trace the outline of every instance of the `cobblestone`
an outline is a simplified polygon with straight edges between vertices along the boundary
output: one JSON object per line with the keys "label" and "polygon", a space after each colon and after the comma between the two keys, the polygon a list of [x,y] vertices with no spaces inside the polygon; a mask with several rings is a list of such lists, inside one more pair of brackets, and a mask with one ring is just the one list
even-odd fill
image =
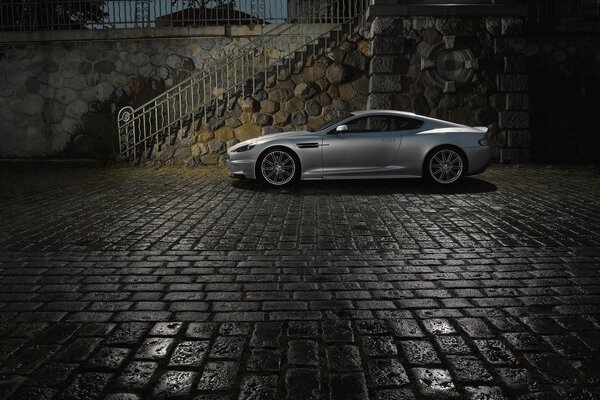
{"label": "cobblestone", "polygon": [[226,361],[216,361],[207,363],[205,367],[198,386],[199,390],[207,390],[211,391],[226,390],[233,386],[238,370],[238,365],[236,362]]}
{"label": "cobblestone", "polygon": [[304,366],[313,366],[318,367],[319,365],[318,342],[307,340],[293,340],[288,343],[289,345],[287,356],[288,363]]}
{"label": "cobblestone", "polygon": [[243,351],[245,343],[245,339],[241,337],[217,337],[213,343],[210,354],[210,358],[217,359],[239,359]]}
{"label": "cobblestone", "polygon": [[250,400],[257,399],[272,400],[276,399],[277,381],[277,376],[247,376],[242,383],[239,400]]}
{"label": "cobblestone", "polygon": [[88,363],[88,367],[92,369],[100,369],[104,368],[109,369],[117,369],[121,366],[128,355],[130,350],[126,348],[116,348],[108,347],[100,350]]}
{"label": "cobblestone", "polygon": [[286,377],[287,400],[314,400],[322,398],[320,392],[321,392],[319,371],[315,369],[301,368],[293,368],[288,370]]}
{"label": "cobblestone", "polygon": [[209,341],[182,341],[177,345],[172,354],[169,363],[170,366],[178,367],[182,367],[186,366],[191,367],[201,367],[209,347]]}
{"label": "cobblestone", "polygon": [[438,398],[540,400],[600,398],[600,274],[600,171],[590,168],[495,167],[455,188],[445,190],[414,181],[305,183],[292,189],[275,190],[248,182],[228,180],[222,168],[29,168],[1,165],[0,179],[0,398],[12,400],[43,399],[137,400],[149,398],[172,398],[202,400],[271,399],[431,399]]}
{"label": "cobblestone", "polygon": [[333,346],[326,349],[328,369],[334,371],[354,371],[361,370],[361,357],[358,348],[354,346]]}
{"label": "cobblestone", "polygon": [[401,362],[396,359],[374,359],[369,366],[369,373],[376,386],[384,387],[389,386],[401,386],[409,383],[409,379]]}
{"label": "cobblestone", "polygon": [[397,348],[394,342],[392,337],[380,336],[367,336],[363,338],[363,352],[367,355],[373,357],[389,356],[393,356],[397,355]]}
{"label": "cobblestone", "polygon": [[250,371],[263,371],[274,372],[279,371],[281,362],[281,353],[277,350],[257,349],[253,349],[251,354],[248,359],[246,368]]}
{"label": "cobblestone", "polygon": [[450,374],[448,370],[438,369],[418,368],[414,368],[413,372],[416,378],[417,385],[422,394],[428,396],[435,396],[444,398],[449,397],[457,397],[458,393],[456,390]]}
{"label": "cobblestone", "polygon": [[97,398],[105,389],[112,377],[111,374],[89,372],[91,373],[84,373],[76,375],[71,384],[67,387],[63,393],[63,398],[77,400],[85,398]]}
{"label": "cobblestone", "polygon": [[156,338],[149,338],[144,341],[141,345],[135,356],[136,359],[160,359],[166,357],[170,350],[174,342],[174,339]]}
{"label": "cobblestone", "polygon": [[196,374],[192,372],[182,371],[167,371],[161,376],[156,385],[154,390],[153,397],[158,398],[166,398],[183,397],[189,395]]}
{"label": "cobblestone", "polygon": [[472,356],[449,356],[448,361],[459,382],[491,382],[493,379],[491,375],[486,368],[483,362],[476,357]]}
{"label": "cobblestone", "polygon": [[441,362],[433,345],[426,341],[420,340],[408,340],[406,341],[402,341],[402,347],[408,361],[411,365],[423,365],[440,364]]}
{"label": "cobblestone", "polygon": [[351,373],[347,374],[333,374],[330,378],[329,391],[331,400],[364,400],[368,399],[368,393],[364,376],[362,373]]}
{"label": "cobblestone", "polygon": [[154,362],[144,361],[133,361],[127,365],[116,381],[115,387],[118,389],[122,389],[134,391],[141,391],[149,384],[158,367],[158,364]]}

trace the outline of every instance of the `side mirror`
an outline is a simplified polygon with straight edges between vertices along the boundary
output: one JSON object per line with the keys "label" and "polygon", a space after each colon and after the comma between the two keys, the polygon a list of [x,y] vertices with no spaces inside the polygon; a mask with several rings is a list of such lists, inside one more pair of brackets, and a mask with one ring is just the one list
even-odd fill
{"label": "side mirror", "polygon": [[343,125],[338,125],[335,131],[338,133],[342,133],[348,131],[348,126],[343,124]]}

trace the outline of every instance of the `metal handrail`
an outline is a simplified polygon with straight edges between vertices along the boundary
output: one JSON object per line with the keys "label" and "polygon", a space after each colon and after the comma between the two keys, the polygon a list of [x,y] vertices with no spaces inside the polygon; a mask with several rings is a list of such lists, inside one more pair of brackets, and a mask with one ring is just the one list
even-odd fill
{"label": "metal handrail", "polygon": [[[170,141],[175,130],[180,130],[200,119],[206,123],[210,109],[218,110],[220,102],[229,101],[229,96],[236,94],[246,95],[246,85],[253,93],[262,74],[266,84],[269,70],[275,66],[279,74],[279,68],[287,61],[290,69],[292,58],[298,53],[302,59],[305,50],[312,45],[315,52],[318,40],[324,39],[326,45],[332,34],[337,33],[336,43],[340,41],[340,31],[346,27],[352,29],[356,18],[363,16],[369,0],[352,1],[352,6],[347,9],[347,0],[333,0],[298,18],[295,23],[273,26],[260,36],[246,45],[233,51],[155,98],[137,108],[125,107],[118,112],[119,149],[122,158],[136,160],[142,150],[147,154],[148,148],[162,139]],[[281,50],[282,38],[290,39],[291,44]]]}

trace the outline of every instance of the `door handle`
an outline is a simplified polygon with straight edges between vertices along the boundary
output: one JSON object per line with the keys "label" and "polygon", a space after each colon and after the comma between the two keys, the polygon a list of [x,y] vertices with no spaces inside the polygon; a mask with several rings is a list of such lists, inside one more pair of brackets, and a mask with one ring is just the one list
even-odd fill
{"label": "door handle", "polygon": [[395,141],[395,138],[384,138],[386,139],[381,139],[382,142],[391,142]]}

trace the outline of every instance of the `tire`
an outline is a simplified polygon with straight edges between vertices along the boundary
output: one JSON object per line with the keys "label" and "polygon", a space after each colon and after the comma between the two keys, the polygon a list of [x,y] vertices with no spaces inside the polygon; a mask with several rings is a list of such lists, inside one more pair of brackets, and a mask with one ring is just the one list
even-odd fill
{"label": "tire", "polygon": [[429,153],[425,160],[424,167],[423,176],[431,182],[438,185],[448,186],[458,183],[463,177],[467,168],[467,162],[465,157],[459,149],[449,146],[443,146],[435,149]]}
{"label": "tire", "polygon": [[286,187],[298,181],[300,176],[300,163],[298,158],[295,153],[285,148],[280,147],[277,147],[266,150],[259,158],[256,165],[256,178],[274,187]]}

